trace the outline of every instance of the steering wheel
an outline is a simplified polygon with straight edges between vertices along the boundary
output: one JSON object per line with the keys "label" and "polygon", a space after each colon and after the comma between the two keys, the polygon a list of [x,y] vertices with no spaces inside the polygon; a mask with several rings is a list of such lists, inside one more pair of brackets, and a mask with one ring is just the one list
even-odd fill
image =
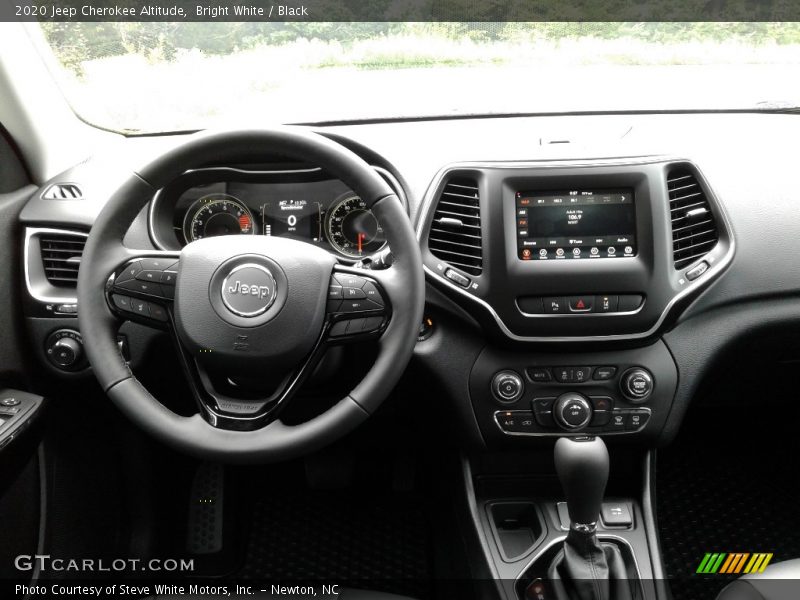
{"label": "steering wheel", "polygon": [[[350,432],[373,413],[396,384],[412,355],[424,305],[424,279],[419,248],[407,215],[393,190],[366,162],[342,146],[318,134],[288,127],[264,130],[208,132],[193,135],[122,180],[94,222],[84,250],[78,281],[79,325],[90,364],[105,393],[131,421],[155,437],[189,455],[226,462],[271,462],[299,456],[319,448]],[[368,270],[340,264],[329,252],[307,243],[286,238],[252,235],[210,237],[187,244],[180,253],[126,248],[122,242],[131,223],[157,191],[188,170],[212,163],[218,164],[275,153],[320,166],[354,190],[381,223],[394,259],[389,269]],[[126,318],[171,332],[199,411],[188,418],[171,411],[150,394],[132,373],[117,345],[117,329]],[[346,395],[323,413],[297,426],[283,423],[279,416],[331,345],[375,339],[376,359],[362,380]],[[255,376],[264,392],[239,394],[232,380]]]}

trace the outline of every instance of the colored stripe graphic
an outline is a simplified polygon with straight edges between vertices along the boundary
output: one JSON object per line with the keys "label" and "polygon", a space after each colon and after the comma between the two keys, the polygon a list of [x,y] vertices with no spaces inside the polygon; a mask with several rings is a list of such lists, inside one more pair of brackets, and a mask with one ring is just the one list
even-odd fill
{"label": "colored stripe graphic", "polygon": [[773,553],[706,553],[697,568],[696,573],[701,574],[722,574],[759,573],[764,571],[773,557]]}

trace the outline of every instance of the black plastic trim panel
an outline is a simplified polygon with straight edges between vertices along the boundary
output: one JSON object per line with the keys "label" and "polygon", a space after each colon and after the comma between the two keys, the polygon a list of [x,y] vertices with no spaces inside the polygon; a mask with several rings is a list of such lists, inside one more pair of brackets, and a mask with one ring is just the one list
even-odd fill
{"label": "black plastic trim panel", "polygon": [[[532,163],[458,163],[445,167],[436,175],[425,196],[417,226],[427,277],[473,313],[479,321],[514,341],[597,341],[643,339],[657,334],[673,309],[682,306],[726,269],[734,255],[734,242],[729,223],[722,206],[698,168],[686,159],[659,156],[633,158],[625,160],[555,161]],[[634,189],[636,210],[638,253],[635,257],[589,260],[545,261],[522,261],[517,258],[514,193],[519,190],[592,189]],[[443,275],[451,266],[430,254],[427,239],[437,200],[450,175],[476,178],[480,190],[484,269],[482,275],[470,276],[470,286],[461,287]],[[719,243],[703,258],[710,266],[706,273],[692,282],[684,276],[697,262],[680,271],[674,269],[672,259],[672,238],[666,180],[668,170],[678,164],[694,172],[707,197],[719,229]],[[517,306],[517,298],[528,296],[575,296],[592,294],[642,294],[645,302],[638,310],[605,314],[525,314]]]}

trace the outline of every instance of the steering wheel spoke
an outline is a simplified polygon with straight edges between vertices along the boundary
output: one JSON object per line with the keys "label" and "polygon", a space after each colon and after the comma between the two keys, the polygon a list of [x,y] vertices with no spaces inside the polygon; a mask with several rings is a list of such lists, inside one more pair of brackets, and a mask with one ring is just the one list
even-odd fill
{"label": "steering wheel spoke", "polygon": [[365,340],[379,337],[385,329],[391,316],[392,306],[385,288],[387,282],[391,279],[387,271],[369,271],[341,265],[335,265],[329,284],[327,310],[327,338],[329,343],[340,343]]}
{"label": "steering wheel spoke", "polygon": [[[279,377],[273,391],[267,395],[255,397],[251,392],[245,397],[236,397],[218,390],[213,376],[198,357],[192,356],[181,341],[173,326],[170,330],[182,364],[186,378],[201,414],[208,423],[217,428],[242,431],[259,429],[274,421],[282,410],[289,404],[317,365],[324,354],[326,346],[324,335],[320,336],[314,347],[302,364]],[[228,383],[233,384],[229,378]]]}
{"label": "steering wheel spoke", "polygon": [[110,307],[120,318],[132,320],[147,325],[160,328],[166,327],[170,321],[170,313],[175,294],[175,288],[180,264],[178,253],[158,252],[138,252],[128,251],[125,258],[110,275],[106,287],[107,299]]}

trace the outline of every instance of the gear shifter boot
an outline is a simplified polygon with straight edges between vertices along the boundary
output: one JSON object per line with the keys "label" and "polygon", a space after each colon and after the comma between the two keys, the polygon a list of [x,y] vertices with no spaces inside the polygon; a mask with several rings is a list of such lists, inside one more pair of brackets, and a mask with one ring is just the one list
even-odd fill
{"label": "gear shifter boot", "polygon": [[571,529],[565,541],[563,550],[558,553],[550,566],[548,573],[557,600],[632,600],[633,594],[623,557],[618,546],[612,543],[600,543],[594,532],[582,532]]}

